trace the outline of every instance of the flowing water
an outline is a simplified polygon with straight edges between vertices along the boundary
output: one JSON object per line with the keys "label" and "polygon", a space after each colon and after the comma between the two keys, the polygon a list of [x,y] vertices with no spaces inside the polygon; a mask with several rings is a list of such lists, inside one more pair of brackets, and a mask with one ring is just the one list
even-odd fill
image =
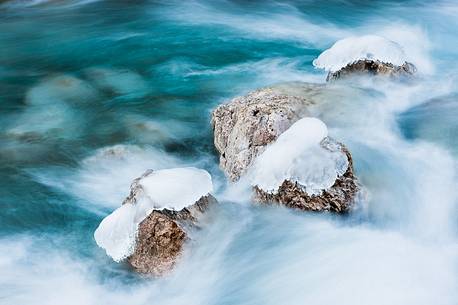
{"label": "flowing water", "polygon": [[[282,3],[271,1],[16,1],[0,1],[0,284],[0,303],[5,305],[52,304],[325,304],[458,305],[457,167],[458,153],[458,4],[453,1],[286,1]],[[223,101],[256,88],[286,81],[324,82],[326,74],[312,67],[312,60],[340,38],[377,33],[398,42],[419,69],[419,79],[411,84],[361,80],[353,91],[351,85],[335,85],[336,94],[327,97],[328,106],[319,111],[332,136],[346,143],[353,155],[356,172],[365,191],[355,211],[346,216],[302,213],[278,207],[258,207],[227,185],[218,163],[209,122],[211,110]],[[132,180],[149,168],[166,168],[183,165],[199,166],[211,172],[221,204],[213,212],[174,272],[163,279],[147,279],[134,274],[127,266],[113,262],[94,242],[93,233],[102,219],[122,203]]]}

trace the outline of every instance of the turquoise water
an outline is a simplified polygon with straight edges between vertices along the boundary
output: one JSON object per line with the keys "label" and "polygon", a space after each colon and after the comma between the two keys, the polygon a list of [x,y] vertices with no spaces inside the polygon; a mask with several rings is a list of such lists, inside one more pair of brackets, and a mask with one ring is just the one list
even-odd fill
{"label": "turquoise water", "polygon": [[[456,165],[458,146],[457,104],[458,8],[455,2],[389,1],[289,1],[285,2],[205,1],[7,1],[0,4],[0,247],[0,304],[258,304],[456,304],[458,280],[457,198]],[[353,155],[357,174],[367,191],[357,210],[345,217],[305,214],[278,208],[255,207],[225,183],[212,142],[210,114],[215,105],[259,87],[290,81],[324,82],[326,74],[312,67],[312,60],[341,37],[366,34],[381,34],[401,43],[419,69],[420,79],[413,84],[361,82],[363,90],[335,100],[325,119],[333,136],[347,143]],[[94,242],[93,232],[104,217],[121,204],[129,189],[130,182],[149,168],[164,168],[191,164],[211,171],[221,204],[173,274],[163,279],[144,279],[132,273],[127,266],[113,262]],[[114,147],[121,153],[117,156],[102,154],[107,147]]]}

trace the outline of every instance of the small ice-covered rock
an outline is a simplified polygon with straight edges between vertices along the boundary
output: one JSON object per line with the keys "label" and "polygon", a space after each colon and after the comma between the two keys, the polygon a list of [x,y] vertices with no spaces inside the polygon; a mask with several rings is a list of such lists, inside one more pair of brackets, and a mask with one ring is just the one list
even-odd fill
{"label": "small ice-covered rock", "polygon": [[415,66],[407,61],[408,59],[402,47],[397,43],[381,36],[373,35],[364,35],[366,36],[350,37],[337,41],[333,46],[322,53],[313,62],[314,66],[325,70],[329,72],[327,80],[334,80],[350,74],[361,73],[369,73],[375,75],[402,76],[406,76],[414,74],[416,70]]}
{"label": "small ice-covered rock", "polygon": [[143,97],[150,91],[147,83],[143,77],[135,72],[125,69],[118,69],[99,67],[94,67],[85,70],[86,77],[96,86],[102,90],[108,91],[117,95],[127,95],[130,97]]}
{"label": "small ice-covered rock", "polygon": [[58,75],[44,80],[40,83],[28,90],[26,94],[26,103],[33,105],[42,105],[65,102],[72,103],[83,103],[92,101],[98,97],[98,92],[88,83],[78,78],[71,75]]}
{"label": "small ice-covered rock", "polygon": [[252,168],[252,179],[251,183],[255,186],[269,193],[278,193],[278,190],[286,179],[301,186],[308,195],[319,195],[334,184],[337,178],[345,173],[348,167],[348,163],[347,156],[342,151],[329,151],[321,146],[321,142],[327,137],[328,133],[327,127],[323,122],[316,118],[306,117],[294,123],[290,128],[280,135],[276,141],[268,146],[266,150],[257,158]]}
{"label": "small ice-covered rock", "polygon": [[211,177],[205,170],[189,167],[153,171],[149,170],[132,183],[130,193],[121,206],[103,220],[94,233],[94,237],[98,245],[105,249],[106,253],[118,262],[128,258],[129,263],[139,272],[159,275],[169,270],[175,263],[181,251],[183,244],[188,237],[188,226],[192,225],[209,204],[216,201],[211,195],[213,188]]}
{"label": "small ice-covered rock", "polygon": [[324,69],[327,71],[334,72],[339,70],[346,66],[359,60],[375,60],[399,66],[406,62],[406,56],[401,46],[397,43],[380,36],[372,35],[364,35],[366,36],[351,37],[339,40],[330,48],[321,53],[318,58],[312,62],[315,67]]}

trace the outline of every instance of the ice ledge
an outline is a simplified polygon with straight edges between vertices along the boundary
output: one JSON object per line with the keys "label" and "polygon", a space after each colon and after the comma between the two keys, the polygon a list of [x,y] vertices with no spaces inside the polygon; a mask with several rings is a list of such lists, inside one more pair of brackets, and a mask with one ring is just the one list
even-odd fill
{"label": "ice ledge", "polygon": [[391,64],[397,66],[401,66],[408,60],[403,49],[398,43],[377,35],[364,35],[366,36],[350,37],[337,41],[333,46],[322,53],[313,61],[313,65],[318,68],[324,69],[330,72],[335,72],[340,70],[350,64],[352,64],[360,60],[368,60],[379,61],[383,63]]}

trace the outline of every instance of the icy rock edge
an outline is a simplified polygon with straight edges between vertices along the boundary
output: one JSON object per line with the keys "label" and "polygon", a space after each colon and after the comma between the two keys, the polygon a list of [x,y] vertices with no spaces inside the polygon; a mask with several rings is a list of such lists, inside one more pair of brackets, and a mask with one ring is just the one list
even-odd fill
{"label": "icy rock edge", "polygon": [[105,249],[106,253],[118,262],[126,260],[137,272],[157,276],[163,275],[172,269],[182,254],[185,242],[189,240],[193,230],[197,228],[199,220],[210,205],[215,204],[217,200],[210,194],[213,188],[210,174],[204,170],[189,167],[160,170],[148,170],[131,184],[130,193],[121,206],[103,220],[94,234],[95,240],[100,247]]}
{"label": "icy rock edge", "polygon": [[395,42],[380,36],[372,35],[366,35],[364,36],[346,38],[338,41],[330,48],[321,53],[313,62],[314,67],[328,71],[327,81],[332,81],[345,78],[351,75],[377,75],[386,76],[392,78],[408,78],[413,76],[417,71],[416,67],[409,61],[402,47]]}

